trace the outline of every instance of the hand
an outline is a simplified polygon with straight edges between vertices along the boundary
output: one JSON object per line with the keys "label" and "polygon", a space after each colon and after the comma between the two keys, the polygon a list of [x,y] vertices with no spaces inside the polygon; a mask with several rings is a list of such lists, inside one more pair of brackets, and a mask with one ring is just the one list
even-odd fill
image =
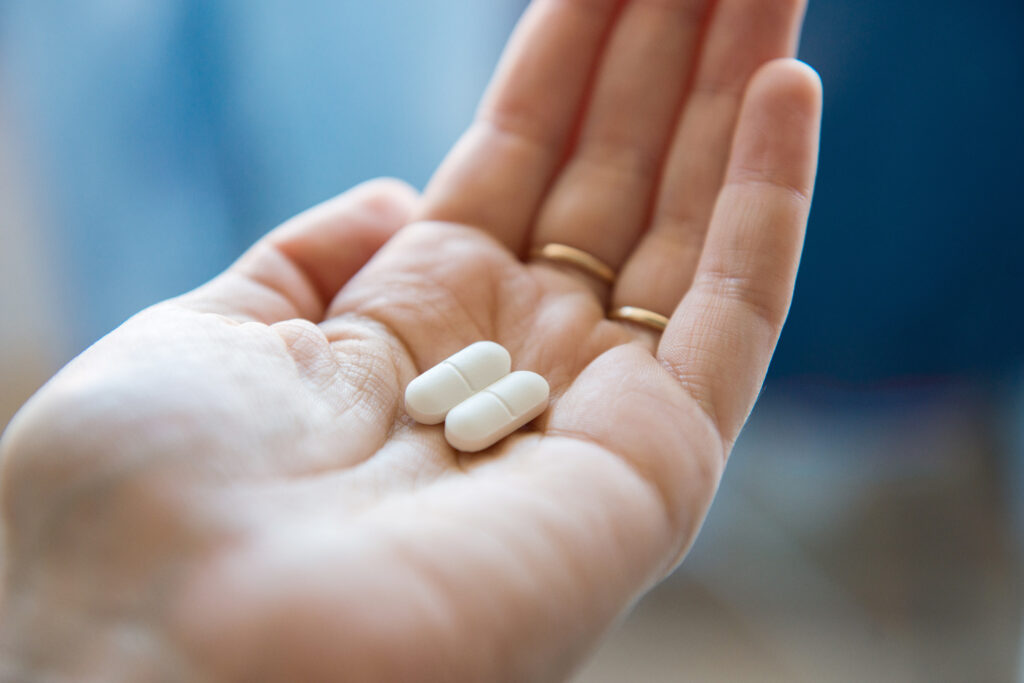
{"label": "hand", "polygon": [[[5,435],[2,497],[7,561],[0,647],[7,677],[40,674],[86,679],[262,680],[535,681],[564,679],[628,605],[675,566],[699,529],[734,441],[755,399],[789,306],[813,186],[821,87],[809,68],[782,58],[793,53],[803,8],[796,0],[721,0],[704,28],[709,3],[693,0],[615,0],[535,0],[517,30],[475,121],[420,198],[394,180],[369,183],[290,221],[263,239],[225,273],[200,289],[142,312],[72,362],[25,406]],[[532,425],[479,455],[461,455],[446,445],[442,428],[416,425],[402,411],[403,388],[416,374],[481,338],[508,347],[516,367],[538,371],[552,383],[552,407]],[[584,249],[619,271],[612,289],[577,270],[526,258],[531,248],[555,241]],[[607,307],[629,304],[672,316],[664,335],[605,319]]]}

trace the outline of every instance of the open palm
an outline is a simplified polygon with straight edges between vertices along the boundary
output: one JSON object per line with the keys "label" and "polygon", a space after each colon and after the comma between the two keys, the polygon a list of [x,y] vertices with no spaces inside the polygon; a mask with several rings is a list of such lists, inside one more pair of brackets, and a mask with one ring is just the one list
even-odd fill
{"label": "open palm", "polygon": [[[158,669],[186,679],[275,680],[557,680],[567,675],[627,605],[671,569],[690,544],[710,503],[728,452],[755,398],[789,306],[813,180],[821,92],[812,71],[788,59],[800,24],[801,3],[757,0],[676,0],[536,0],[520,24],[477,119],[420,197],[396,181],[371,182],[294,219],[264,238],[227,272],[199,290],[143,311],[78,358],[28,404],[5,435],[3,476],[8,560],[2,645],[18,667],[100,675],[110,657],[135,676]],[[460,454],[445,443],[442,427],[418,425],[402,412],[403,388],[414,376],[472,342],[486,338],[510,349],[514,368],[539,372],[552,384],[552,407],[532,424],[479,455]],[[532,249],[553,242],[581,248],[618,270],[613,287],[565,265],[528,258]],[[672,317],[664,335],[604,317],[609,306],[640,306]],[[48,619],[55,606],[76,618]]]}

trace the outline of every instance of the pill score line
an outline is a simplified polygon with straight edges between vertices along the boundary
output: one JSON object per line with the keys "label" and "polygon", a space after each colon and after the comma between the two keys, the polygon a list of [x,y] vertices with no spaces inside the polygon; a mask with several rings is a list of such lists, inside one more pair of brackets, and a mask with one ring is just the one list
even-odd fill
{"label": "pill score line", "polygon": [[471,345],[439,363],[416,378],[407,387],[405,397],[406,411],[418,422],[432,425],[445,421],[445,435],[449,445],[466,452],[475,452],[487,448],[543,413],[548,404],[550,391],[547,381],[538,374],[527,371],[511,372],[511,357],[507,350],[495,342],[483,341]]}

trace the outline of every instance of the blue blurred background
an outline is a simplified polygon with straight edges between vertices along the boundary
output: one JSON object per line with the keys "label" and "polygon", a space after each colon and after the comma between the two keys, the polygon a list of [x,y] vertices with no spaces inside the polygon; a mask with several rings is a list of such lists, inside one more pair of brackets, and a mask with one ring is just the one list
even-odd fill
{"label": "blue blurred background", "polygon": [[[1018,208],[1024,177],[1024,2],[1011,0],[967,4],[950,0],[811,0],[800,56],[821,71],[827,93],[819,181],[796,298],[760,405],[740,444],[705,532],[684,568],[640,605],[579,680],[1019,680],[1021,538],[1024,530],[1024,332],[1020,304],[1024,222]],[[274,224],[368,177],[393,174],[420,187],[467,122],[524,0],[241,1],[165,0],[0,0],[0,334],[1,424],[54,369],[135,311],[211,278]]]}

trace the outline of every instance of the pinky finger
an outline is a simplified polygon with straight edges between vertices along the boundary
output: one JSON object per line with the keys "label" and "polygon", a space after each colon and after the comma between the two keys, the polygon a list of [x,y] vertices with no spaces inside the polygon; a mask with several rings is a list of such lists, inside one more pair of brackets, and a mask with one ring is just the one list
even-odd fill
{"label": "pinky finger", "polygon": [[800,257],[816,169],[822,100],[820,79],[811,68],[795,60],[783,59],[768,63],[757,72],[747,89],[734,140],[726,180],[715,207],[708,235],[691,289],[678,306],[661,341],[657,356],[707,414],[728,446],[734,442],[756,398],[789,309]]}

